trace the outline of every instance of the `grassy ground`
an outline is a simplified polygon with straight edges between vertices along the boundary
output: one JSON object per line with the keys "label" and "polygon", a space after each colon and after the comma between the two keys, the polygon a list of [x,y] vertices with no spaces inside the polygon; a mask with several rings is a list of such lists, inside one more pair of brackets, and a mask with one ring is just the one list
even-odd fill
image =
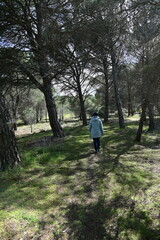
{"label": "grassy ground", "polygon": [[77,240],[158,240],[160,235],[159,215],[160,189],[159,185],[160,175],[160,141],[159,132],[151,133],[144,132],[141,145],[134,142],[136,127],[135,122],[128,121],[126,129],[120,130],[115,123],[111,123],[105,126],[105,133],[101,140],[101,152],[97,154],[93,154],[92,143],[86,126],[82,127],[66,128],[67,136],[62,140],[56,141],[52,139],[50,131],[38,133],[18,138],[22,160],[21,166],[13,171],[1,173],[0,178],[0,240],[7,240]]}

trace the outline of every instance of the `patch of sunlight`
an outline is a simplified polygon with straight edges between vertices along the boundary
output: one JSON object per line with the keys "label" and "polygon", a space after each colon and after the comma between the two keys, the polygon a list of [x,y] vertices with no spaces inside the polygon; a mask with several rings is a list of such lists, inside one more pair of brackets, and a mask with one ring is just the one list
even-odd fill
{"label": "patch of sunlight", "polygon": [[140,116],[140,114],[134,114],[134,115],[126,118],[127,121],[127,119],[131,120],[136,121],[134,120],[139,120]]}
{"label": "patch of sunlight", "polygon": [[16,136],[31,135],[35,134],[33,133],[38,133],[42,131],[47,131],[51,129],[50,126],[50,124],[48,123],[35,123],[37,124],[33,124],[33,131],[31,134],[31,129],[29,125],[18,126],[16,133],[15,131],[16,135]]}
{"label": "patch of sunlight", "polygon": [[[0,215],[0,220],[1,218],[0,222],[1,221],[5,219],[7,219],[26,220],[31,224],[37,222],[39,219],[39,215],[42,213],[38,210],[33,209],[31,210],[32,209],[20,208],[15,208],[17,209],[10,211],[12,210],[8,211],[6,210],[5,212],[1,212]],[[0,223],[1,225],[3,224],[1,223]]]}
{"label": "patch of sunlight", "polygon": [[41,165],[42,164],[46,162],[48,162],[52,163],[50,162],[54,163],[59,161],[65,159],[66,155],[66,154],[60,152],[56,152],[56,154],[54,155],[51,153],[43,153],[43,155],[39,157],[38,161]]}
{"label": "patch of sunlight", "polygon": [[86,143],[84,142],[88,143],[88,139],[84,139],[82,138],[77,141],[80,143]]}
{"label": "patch of sunlight", "polygon": [[37,200],[37,203],[39,207],[39,209],[43,210],[47,211],[46,210],[55,208],[56,206],[60,205],[60,204],[62,200],[59,195],[58,195],[54,193],[55,194],[49,195],[48,194],[45,198]]}
{"label": "patch of sunlight", "polygon": [[137,240],[141,239],[141,234],[133,230],[124,230],[126,231],[122,231],[119,236],[121,240],[122,239],[125,240],[126,239],[133,240]]}
{"label": "patch of sunlight", "polygon": [[19,209],[15,209],[17,210],[11,212],[10,217],[12,217],[18,220],[23,219],[27,221],[27,222],[31,224],[37,222],[39,219],[40,211],[38,210],[32,209],[32,210],[20,208]]}

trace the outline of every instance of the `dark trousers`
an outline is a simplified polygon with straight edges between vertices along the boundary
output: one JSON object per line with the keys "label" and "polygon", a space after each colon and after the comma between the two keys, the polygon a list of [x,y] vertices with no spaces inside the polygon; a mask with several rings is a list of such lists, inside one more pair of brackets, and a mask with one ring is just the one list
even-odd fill
{"label": "dark trousers", "polygon": [[95,151],[99,151],[100,145],[100,138],[93,138],[93,140]]}

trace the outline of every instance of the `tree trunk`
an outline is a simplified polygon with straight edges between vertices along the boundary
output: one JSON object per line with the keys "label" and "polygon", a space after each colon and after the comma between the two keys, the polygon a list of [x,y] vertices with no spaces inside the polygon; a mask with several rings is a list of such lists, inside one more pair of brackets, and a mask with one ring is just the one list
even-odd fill
{"label": "tree trunk", "polygon": [[132,104],[131,105],[131,116],[133,116],[135,112],[135,111]]}
{"label": "tree trunk", "polygon": [[157,103],[156,107],[158,111],[158,112],[160,116],[160,105],[158,104]]}
{"label": "tree trunk", "polygon": [[122,108],[122,105],[120,97],[118,85],[117,72],[116,60],[115,55],[113,48],[113,46],[111,46],[111,50],[110,54],[111,53],[112,69],[112,74],[114,85],[115,97],[117,110],[118,110],[119,123],[119,127],[121,128],[125,128],[124,119]]}
{"label": "tree trunk", "polygon": [[143,124],[145,120],[146,110],[146,102],[147,101],[143,100],[142,105],[142,110],[141,117],[139,122],[139,126],[137,132],[135,140],[136,142],[140,142],[141,141],[141,137],[143,128]]}
{"label": "tree trunk", "polygon": [[127,82],[128,86],[128,117],[132,115],[132,109],[131,96],[131,88],[130,90],[129,82]]}
{"label": "tree trunk", "polygon": [[108,122],[109,114],[109,92],[108,77],[108,68],[107,59],[105,58],[104,57],[103,62],[104,73],[105,81],[105,90],[104,105],[104,123],[107,123]]}
{"label": "tree trunk", "polygon": [[77,84],[79,99],[81,112],[82,122],[83,122],[83,126],[86,126],[87,124],[86,110],[85,109],[84,101],[81,88],[79,76],[77,76]]}
{"label": "tree trunk", "polygon": [[45,121],[47,124],[48,120],[48,112],[46,107],[45,114]]}
{"label": "tree trunk", "polygon": [[36,39],[38,47],[38,52],[37,50],[34,41],[33,37],[34,36],[30,37],[30,32],[28,32],[28,37],[29,35],[31,45],[34,53],[37,58],[40,74],[43,80],[43,90],[40,88],[42,87],[38,88],[43,91],[45,98],[46,104],[46,105],[48,113],[50,125],[52,130],[55,137],[64,137],[65,135],[59,122],[58,119],[57,111],[54,98],[53,98],[51,81],[53,77],[51,76],[52,74],[49,64],[47,51],[45,47],[46,45],[45,39],[43,33],[45,28],[44,27],[44,23],[47,19],[45,14],[44,16],[44,12],[45,6],[47,10],[47,5],[46,1],[37,1],[35,5],[37,17],[37,35]]}
{"label": "tree trunk", "polygon": [[64,104],[62,102],[61,109],[61,119],[63,122],[64,118]]}
{"label": "tree trunk", "polygon": [[84,126],[88,125],[87,124],[87,120],[86,113],[85,109],[84,102],[82,95],[80,95],[79,98],[80,102],[81,114],[83,125]]}
{"label": "tree trunk", "polygon": [[53,132],[55,137],[64,137],[65,135],[59,122],[58,119],[56,108],[55,101],[54,101],[52,92],[51,83],[44,83],[45,85],[44,89],[44,93],[46,104],[46,105],[48,112],[49,119],[51,128]]}
{"label": "tree trunk", "polygon": [[50,125],[54,136],[57,137],[64,137],[65,135],[62,129],[60,122],[59,123],[58,118],[57,111],[55,101],[53,97],[51,79],[50,72],[47,60],[46,60],[47,58],[45,54],[45,52],[42,46],[41,53],[39,59],[39,61],[40,73],[43,80],[43,87],[39,89],[42,91],[43,91],[47,108]]}
{"label": "tree trunk", "polygon": [[36,123],[39,123],[39,108],[37,106],[35,112],[36,110]]}
{"label": "tree trunk", "polygon": [[149,104],[148,104],[149,118],[149,127],[148,131],[152,131],[151,132],[155,130],[154,114],[153,105]]}
{"label": "tree trunk", "polygon": [[16,97],[16,100],[12,94],[9,96],[11,96],[12,104],[12,113],[13,127],[15,132],[17,129],[17,111],[19,104],[20,100],[19,93]]}
{"label": "tree trunk", "polygon": [[17,114],[13,114],[13,125],[14,131],[17,131]]}
{"label": "tree trunk", "polygon": [[33,132],[33,125],[34,124],[30,123],[31,135]]}
{"label": "tree trunk", "polygon": [[4,98],[0,93],[0,170],[4,170],[7,168],[12,168],[20,162],[20,159],[17,147],[16,140],[13,129],[12,128],[11,119],[8,111],[5,106]]}
{"label": "tree trunk", "polygon": [[132,103],[128,102],[128,117],[131,116],[131,104]]}
{"label": "tree trunk", "polygon": [[39,118],[40,122],[42,121],[43,113],[42,108],[40,108],[40,120]]}

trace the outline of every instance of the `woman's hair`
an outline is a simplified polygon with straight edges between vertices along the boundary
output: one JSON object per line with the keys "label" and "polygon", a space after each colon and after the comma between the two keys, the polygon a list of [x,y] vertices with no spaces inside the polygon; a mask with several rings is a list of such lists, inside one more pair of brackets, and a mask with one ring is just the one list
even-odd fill
{"label": "woman's hair", "polygon": [[98,116],[98,113],[95,112],[95,114],[94,112],[92,116]]}

